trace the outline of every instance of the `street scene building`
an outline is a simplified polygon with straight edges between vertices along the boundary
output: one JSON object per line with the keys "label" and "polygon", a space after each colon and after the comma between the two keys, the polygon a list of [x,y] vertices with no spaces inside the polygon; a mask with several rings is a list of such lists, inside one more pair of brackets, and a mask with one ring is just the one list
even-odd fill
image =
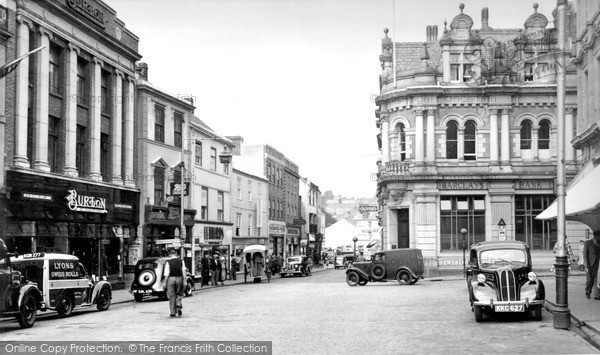
{"label": "street scene building", "polygon": [[[437,26],[427,26],[426,43],[394,43],[387,33],[382,41],[380,93],[377,99],[376,123],[380,131],[379,139],[381,152],[377,195],[382,208],[382,243],[384,249],[415,247],[421,249],[427,260],[425,267],[432,271],[461,267],[460,250],[476,242],[491,240],[521,240],[534,250],[552,250],[556,240],[554,221],[534,219],[555,200],[556,141],[557,137],[555,68],[552,64],[556,30],[548,27],[548,18],[538,10],[537,3],[521,29],[502,29],[493,27],[487,7],[481,11],[481,29],[473,29],[473,21],[461,4],[460,11],[444,29],[439,39]],[[566,141],[572,140],[577,120],[576,72],[574,66],[568,66],[566,85]],[[567,177],[573,178],[580,166],[581,158],[570,146],[566,152]],[[580,235],[582,226],[570,226],[569,235]]]}
{"label": "street scene building", "polygon": [[138,210],[140,193],[134,178],[134,124],[135,62],[142,57],[138,52],[138,37],[127,29],[114,10],[101,1],[90,1],[86,10],[78,1],[47,1],[43,2],[10,2],[4,29],[14,35],[6,42],[6,55],[10,58],[19,57],[37,48],[41,49],[21,62],[15,71],[5,78],[6,89],[3,107],[6,117],[6,134],[2,142],[5,174],[3,178],[1,211],[2,235],[11,250],[20,252],[59,252],[78,255],[87,269],[98,275],[108,276],[112,281],[122,280],[129,241],[136,239],[139,222]]}
{"label": "street scene building", "polygon": [[[308,178],[300,178],[301,215],[301,219],[306,222],[301,228],[303,236],[307,236],[306,240],[308,243],[308,251],[307,255],[311,255],[313,260],[320,261],[323,250],[324,234],[324,228],[322,218],[322,214],[320,206],[321,193],[318,186]],[[292,249],[294,254],[301,254],[301,250]]]}

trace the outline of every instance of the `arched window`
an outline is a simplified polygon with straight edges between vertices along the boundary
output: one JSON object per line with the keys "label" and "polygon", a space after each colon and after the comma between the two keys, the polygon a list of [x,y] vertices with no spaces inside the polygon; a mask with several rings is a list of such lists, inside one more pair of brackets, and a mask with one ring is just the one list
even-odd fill
{"label": "arched window", "polygon": [[399,154],[400,161],[404,161],[406,158],[406,141],[404,124],[400,123],[396,126],[396,131],[398,132],[398,136]]}
{"label": "arched window", "polygon": [[523,150],[527,150],[531,149],[532,132],[531,123],[529,120],[525,120],[521,123],[520,134],[520,149]]}
{"label": "arched window", "polygon": [[470,120],[465,123],[464,138],[464,160],[476,160],[476,131],[477,127],[475,121]]}
{"label": "arched window", "polygon": [[539,126],[538,135],[538,149],[549,149],[550,141],[550,122],[545,119],[540,122]]}
{"label": "arched window", "polygon": [[458,137],[458,126],[455,121],[451,121],[447,123],[446,136],[446,159],[457,159]]}

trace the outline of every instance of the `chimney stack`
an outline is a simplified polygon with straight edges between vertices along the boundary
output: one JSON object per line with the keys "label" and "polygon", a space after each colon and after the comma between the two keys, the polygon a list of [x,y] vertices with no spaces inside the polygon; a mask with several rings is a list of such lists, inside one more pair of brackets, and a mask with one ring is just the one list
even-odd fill
{"label": "chimney stack", "polygon": [[241,146],[244,140],[242,136],[227,136],[225,137],[232,141],[235,145],[231,150],[231,154],[235,156],[240,156],[241,154]]}
{"label": "chimney stack", "polygon": [[489,19],[489,11],[488,7],[483,7],[481,13],[481,19],[482,29],[486,29],[490,28],[489,25],[488,21]]}
{"label": "chimney stack", "polygon": [[434,42],[438,40],[438,30],[437,25],[430,25],[426,26],[426,41],[429,42]]}
{"label": "chimney stack", "polygon": [[143,80],[148,81],[148,67],[147,63],[144,63],[142,62],[137,65],[137,71],[139,74],[139,75]]}

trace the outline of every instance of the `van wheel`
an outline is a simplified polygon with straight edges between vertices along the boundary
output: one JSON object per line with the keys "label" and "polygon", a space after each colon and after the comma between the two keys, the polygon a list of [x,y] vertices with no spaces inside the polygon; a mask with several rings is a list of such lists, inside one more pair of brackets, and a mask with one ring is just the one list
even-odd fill
{"label": "van wheel", "polygon": [[143,294],[139,293],[135,293],[134,296],[134,300],[137,302],[142,302],[143,298]]}
{"label": "van wheel", "polygon": [[23,328],[29,328],[33,326],[35,322],[37,314],[37,304],[35,298],[30,294],[28,294],[24,297],[19,314],[18,313],[16,317],[20,326]]}
{"label": "van wheel", "polygon": [[100,292],[97,303],[97,309],[100,311],[106,311],[110,307],[111,301],[111,293],[109,289],[105,288],[103,288]]}
{"label": "van wheel", "polygon": [[483,320],[483,306],[473,306],[473,309],[475,317],[476,322],[482,322]]}
{"label": "van wheel", "polygon": [[346,281],[349,286],[355,286],[359,284],[360,278],[357,272],[352,271],[347,273]]}
{"label": "van wheel", "polygon": [[375,265],[374,265],[371,271],[371,275],[373,279],[377,281],[382,279],[385,277],[386,273],[385,267],[381,264],[377,264]]}
{"label": "van wheel", "polygon": [[70,294],[65,294],[59,301],[56,310],[60,318],[61,317],[67,317],[71,315],[73,310],[74,304],[73,298],[72,298]]}
{"label": "van wheel", "polygon": [[404,285],[411,283],[413,279],[412,280],[412,276],[406,271],[404,270],[400,270],[396,275],[396,280],[397,280],[399,284]]}

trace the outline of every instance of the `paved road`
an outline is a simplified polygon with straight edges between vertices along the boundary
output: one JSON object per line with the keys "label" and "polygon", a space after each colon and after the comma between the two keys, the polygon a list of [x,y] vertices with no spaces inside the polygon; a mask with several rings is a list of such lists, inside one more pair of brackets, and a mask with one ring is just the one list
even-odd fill
{"label": "paved road", "polygon": [[204,290],[184,300],[184,315],[180,318],[169,318],[167,302],[149,301],[113,305],[107,312],[90,311],[77,313],[64,319],[48,316],[40,318],[32,329],[22,330],[13,322],[0,322],[0,340],[115,340],[138,341],[171,340],[206,341],[210,340],[251,341],[268,340],[273,342],[274,354],[346,354],[439,353],[445,352],[458,353],[599,353],[596,349],[571,332],[553,329],[550,315],[546,313],[542,322],[513,319],[497,319],[477,324],[469,307],[465,283],[461,280],[437,282],[420,281],[413,286],[401,286],[394,282],[369,284],[365,286],[350,287],[346,285],[344,270],[328,270],[302,278],[276,278],[270,283],[240,285]]}

